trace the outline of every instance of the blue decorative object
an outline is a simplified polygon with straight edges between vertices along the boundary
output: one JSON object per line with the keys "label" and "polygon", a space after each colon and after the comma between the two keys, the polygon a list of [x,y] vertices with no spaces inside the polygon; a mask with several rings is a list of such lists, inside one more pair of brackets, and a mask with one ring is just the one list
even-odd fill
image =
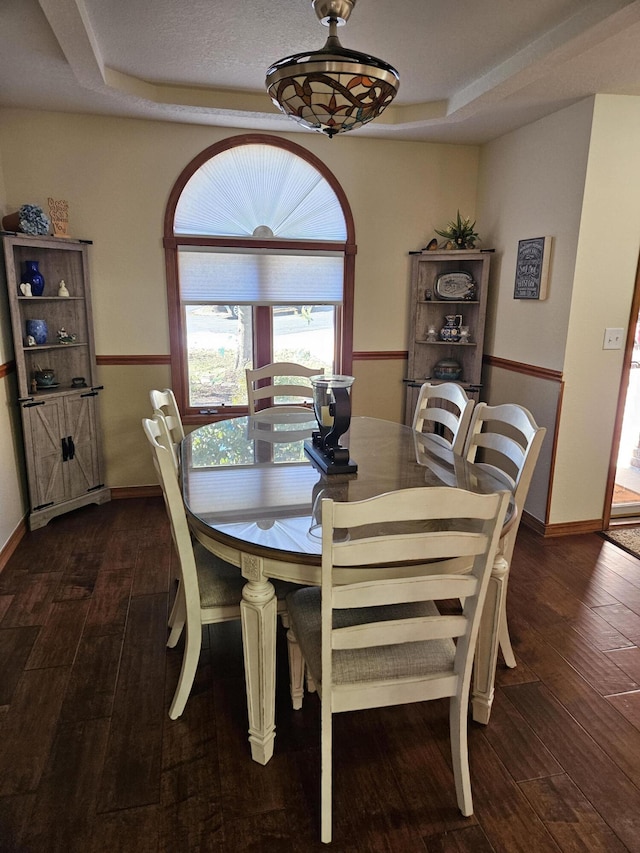
{"label": "blue decorative object", "polygon": [[31,319],[26,321],[26,332],[28,337],[32,337],[37,345],[42,345],[47,343],[48,329],[46,322],[41,319]]}
{"label": "blue decorative object", "polygon": [[44,290],[45,282],[43,275],[39,272],[39,261],[25,261],[25,271],[22,278],[22,283],[30,283],[32,296],[42,296]]}

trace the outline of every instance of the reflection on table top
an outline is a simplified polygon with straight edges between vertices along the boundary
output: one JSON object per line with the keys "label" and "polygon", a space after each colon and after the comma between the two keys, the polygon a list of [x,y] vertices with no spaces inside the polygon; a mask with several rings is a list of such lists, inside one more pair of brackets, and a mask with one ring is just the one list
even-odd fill
{"label": "reflection on table top", "polygon": [[477,492],[490,492],[507,487],[477,465],[469,463],[441,446],[433,437],[416,433],[409,427],[389,421],[362,417],[352,419],[350,430],[341,440],[359,466],[356,474],[327,475],[317,469],[304,452],[303,441],[311,435],[315,420],[303,414],[245,417],[214,423],[198,428],[185,438],[182,447],[183,498],[189,512],[223,541],[241,540],[244,550],[274,550],[281,559],[297,560],[302,556],[317,557],[321,552],[320,530],[318,526],[320,499],[327,496],[340,501],[365,499],[392,490],[425,486],[455,486]]}

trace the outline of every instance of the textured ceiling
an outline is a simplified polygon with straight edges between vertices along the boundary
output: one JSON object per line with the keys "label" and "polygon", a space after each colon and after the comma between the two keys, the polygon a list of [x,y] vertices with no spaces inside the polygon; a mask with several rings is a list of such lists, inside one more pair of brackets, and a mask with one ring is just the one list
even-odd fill
{"label": "textured ceiling", "polygon": [[[0,0],[0,106],[126,116],[270,131],[308,132],[277,112],[264,92],[264,74],[270,63],[292,53],[321,48],[329,32],[318,22],[309,0],[242,0],[236,3],[207,0]],[[358,0],[349,23],[338,32],[344,46],[378,56],[395,66],[401,75],[400,93],[390,108],[376,121],[353,133],[360,136],[467,143],[482,143],[594,93],[640,95],[640,1],[616,0],[400,0]]]}

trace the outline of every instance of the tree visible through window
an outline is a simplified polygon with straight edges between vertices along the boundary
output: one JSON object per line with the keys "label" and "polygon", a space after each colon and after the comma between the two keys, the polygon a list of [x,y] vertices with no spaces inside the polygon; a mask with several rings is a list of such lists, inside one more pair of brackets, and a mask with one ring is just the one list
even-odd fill
{"label": "tree visible through window", "polygon": [[352,220],[344,193],[331,173],[304,148],[267,136],[241,136],[209,148],[187,166],[175,185],[164,216],[172,358],[172,383],[185,418],[197,423],[199,413],[228,415],[247,411],[245,369],[274,361],[293,361],[330,372],[347,372],[351,367],[351,345],[354,242]]}

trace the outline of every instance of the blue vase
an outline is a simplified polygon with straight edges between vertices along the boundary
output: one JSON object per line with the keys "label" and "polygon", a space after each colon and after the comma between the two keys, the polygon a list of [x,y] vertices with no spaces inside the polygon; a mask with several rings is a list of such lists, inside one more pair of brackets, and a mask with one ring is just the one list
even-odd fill
{"label": "blue vase", "polygon": [[43,275],[39,271],[39,261],[25,261],[25,271],[22,278],[22,283],[29,283],[31,287],[32,296],[42,296],[44,290],[45,282]]}
{"label": "blue vase", "polygon": [[46,344],[47,341],[48,329],[46,322],[41,319],[31,319],[26,321],[26,334],[34,339],[36,345],[41,345]]}

